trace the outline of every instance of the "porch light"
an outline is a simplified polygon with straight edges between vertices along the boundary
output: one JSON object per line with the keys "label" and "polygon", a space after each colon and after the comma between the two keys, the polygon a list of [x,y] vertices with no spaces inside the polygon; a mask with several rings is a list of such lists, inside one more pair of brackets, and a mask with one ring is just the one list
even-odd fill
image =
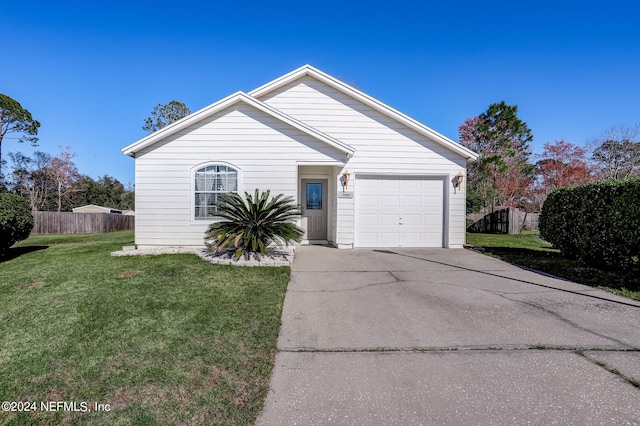
{"label": "porch light", "polygon": [[343,191],[347,189],[350,175],[350,172],[347,170],[345,170],[342,175],[342,177]]}
{"label": "porch light", "polygon": [[463,181],[464,177],[464,176],[460,171],[455,177],[455,187],[459,189]]}

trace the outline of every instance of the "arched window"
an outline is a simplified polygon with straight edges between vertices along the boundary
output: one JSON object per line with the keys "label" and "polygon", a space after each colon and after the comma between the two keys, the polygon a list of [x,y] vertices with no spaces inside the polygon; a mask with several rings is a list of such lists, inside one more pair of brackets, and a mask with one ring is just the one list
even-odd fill
{"label": "arched window", "polygon": [[238,173],[236,169],[225,165],[214,164],[198,169],[195,173],[195,219],[209,219],[216,210],[213,204],[221,193],[236,192],[238,185]]}

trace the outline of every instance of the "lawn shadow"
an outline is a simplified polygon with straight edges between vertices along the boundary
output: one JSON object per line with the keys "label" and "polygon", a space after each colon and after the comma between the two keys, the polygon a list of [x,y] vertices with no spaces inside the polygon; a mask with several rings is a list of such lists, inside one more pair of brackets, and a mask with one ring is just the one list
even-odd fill
{"label": "lawn shadow", "polygon": [[594,287],[604,286],[616,289],[626,288],[635,291],[640,289],[639,271],[632,269],[624,271],[616,271],[604,270],[586,265],[575,259],[565,257],[560,252],[507,247],[490,247],[485,247],[485,253],[489,254],[523,269],[529,270],[538,274],[545,275]]}
{"label": "lawn shadow", "polygon": [[[522,283],[572,294],[632,307],[635,308],[640,308],[640,305],[604,297],[593,294],[588,294],[578,291],[560,288],[552,285],[543,284],[504,275],[489,271],[485,271],[467,267],[424,258],[410,254],[395,252],[391,250],[373,250],[377,252],[407,257],[424,261],[438,264],[491,276],[502,278]],[[523,249],[503,248],[506,250],[518,250],[528,252],[539,252],[535,250]],[[576,282],[569,277],[564,276],[560,280]],[[522,268],[523,265],[515,264],[515,266]],[[510,263],[512,262],[506,259],[500,259]],[[531,272],[540,273],[539,269]],[[553,255],[556,254],[552,252],[549,254]]]}
{"label": "lawn shadow", "polygon": [[8,261],[29,253],[47,249],[50,246],[42,245],[37,245],[33,246],[22,246],[10,248],[4,253],[4,256],[0,256],[0,263]]}
{"label": "lawn shadow", "polygon": [[496,246],[482,246],[485,252],[488,252],[507,257],[532,259],[531,258],[539,259],[543,258],[547,259],[571,261],[571,259],[565,259],[559,251],[554,249],[544,250],[520,247]]}

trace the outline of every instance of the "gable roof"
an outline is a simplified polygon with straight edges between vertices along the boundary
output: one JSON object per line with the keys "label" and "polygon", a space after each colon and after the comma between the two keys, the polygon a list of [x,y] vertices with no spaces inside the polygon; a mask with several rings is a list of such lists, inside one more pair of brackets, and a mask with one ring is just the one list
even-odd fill
{"label": "gable roof", "polygon": [[278,120],[287,124],[318,140],[323,142],[337,149],[350,157],[354,154],[355,150],[354,148],[304,123],[289,116],[250,96],[243,92],[237,92],[193,113],[188,116],[169,125],[129,145],[122,149],[123,153],[135,158],[136,153],[177,132],[238,103],[243,103],[251,106]]}
{"label": "gable roof", "polygon": [[309,76],[316,79],[341,92],[363,103],[373,109],[405,125],[411,129],[424,136],[463,156],[469,161],[474,160],[478,158],[478,154],[406,115],[368,95],[341,81],[309,65],[305,65],[247,93],[252,97],[259,98],[292,82],[302,77]]}

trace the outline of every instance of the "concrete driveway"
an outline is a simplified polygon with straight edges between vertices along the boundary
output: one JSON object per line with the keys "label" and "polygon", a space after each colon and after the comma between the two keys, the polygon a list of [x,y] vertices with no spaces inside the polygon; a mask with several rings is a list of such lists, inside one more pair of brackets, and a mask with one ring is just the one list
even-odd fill
{"label": "concrete driveway", "polygon": [[640,424],[640,303],[591,288],[538,274],[468,250],[425,249],[417,250],[340,250],[319,246],[302,246],[298,250],[285,300],[276,361],[265,406],[256,423],[262,425],[311,425],[334,424],[382,425],[501,424]]}

